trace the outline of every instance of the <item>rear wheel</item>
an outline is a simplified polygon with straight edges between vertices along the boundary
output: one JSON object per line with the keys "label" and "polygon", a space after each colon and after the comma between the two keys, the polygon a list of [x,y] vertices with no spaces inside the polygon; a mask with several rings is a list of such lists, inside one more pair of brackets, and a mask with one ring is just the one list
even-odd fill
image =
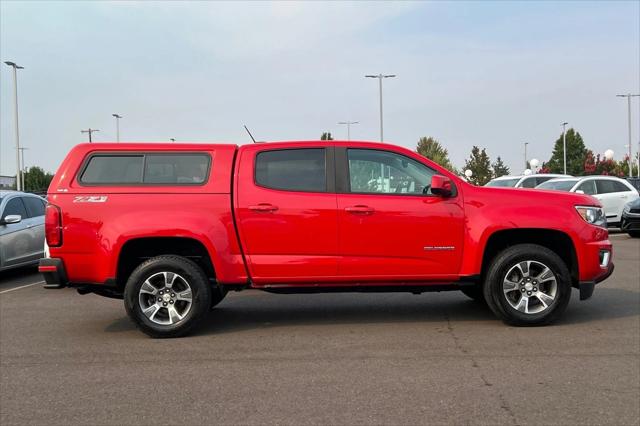
{"label": "rear wheel", "polygon": [[484,295],[488,305],[493,312],[506,323],[520,326],[543,325],[555,321],[565,310],[569,302],[571,294],[571,280],[568,268],[559,256],[552,251],[544,247],[532,244],[520,244],[507,249],[500,253],[494,260],[488,270],[484,287]]}
{"label": "rear wheel", "polygon": [[147,261],[138,266],[130,276],[125,288],[124,297],[125,308],[129,316],[143,332],[153,337],[179,337],[189,332],[205,317],[211,306],[212,300],[212,287],[202,269],[192,261],[178,256],[158,256]]}
{"label": "rear wheel", "polygon": [[628,235],[633,238],[640,238],[640,231],[628,231]]}

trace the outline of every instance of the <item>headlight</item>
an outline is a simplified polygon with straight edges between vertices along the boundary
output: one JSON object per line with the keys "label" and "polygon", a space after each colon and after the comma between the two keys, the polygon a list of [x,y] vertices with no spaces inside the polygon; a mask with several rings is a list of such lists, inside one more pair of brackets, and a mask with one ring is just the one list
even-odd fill
{"label": "headlight", "polygon": [[623,213],[627,213],[629,212],[631,208],[629,203],[625,205],[623,209]]}
{"label": "headlight", "polygon": [[585,206],[575,206],[578,213],[587,223],[598,226],[605,227],[607,226],[606,217],[604,214],[603,209],[599,207]]}

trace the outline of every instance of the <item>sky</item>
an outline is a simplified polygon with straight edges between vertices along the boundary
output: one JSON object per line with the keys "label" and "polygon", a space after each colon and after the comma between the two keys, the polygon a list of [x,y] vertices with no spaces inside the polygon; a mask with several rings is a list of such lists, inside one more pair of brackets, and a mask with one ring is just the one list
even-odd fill
{"label": "sky", "polygon": [[[346,129],[339,121],[360,121],[351,127],[351,139],[379,141],[378,80],[364,78],[365,74],[397,74],[396,78],[384,80],[384,141],[414,149],[420,136],[433,136],[443,144],[456,167],[462,167],[474,144],[486,149],[492,160],[499,155],[516,174],[524,169],[524,142],[528,142],[529,159],[548,160],[565,121],[581,133],[588,148],[599,154],[611,148],[619,160],[627,149],[627,102],[615,94],[640,92],[640,1],[495,2],[231,2],[18,2],[4,0],[0,2],[0,61],[14,61],[25,68],[18,72],[20,135],[27,167],[37,165],[53,173],[71,147],[88,139],[81,129],[99,129],[93,141],[116,141],[115,113],[121,114],[121,141],[170,141],[251,143],[242,125],[246,124],[258,140],[312,140],[329,130],[336,139],[347,139]],[[2,63],[0,70],[0,174],[15,174],[15,149],[12,69]],[[633,146],[637,152],[640,135],[640,97],[632,100]]]}

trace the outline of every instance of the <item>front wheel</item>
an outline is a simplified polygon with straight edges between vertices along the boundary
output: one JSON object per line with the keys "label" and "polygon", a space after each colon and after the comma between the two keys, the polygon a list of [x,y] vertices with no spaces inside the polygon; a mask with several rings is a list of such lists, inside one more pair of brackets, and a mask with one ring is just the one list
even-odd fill
{"label": "front wheel", "polygon": [[125,308],[129,316],[143,332],[152,337],[178,337],[186,334],[194,328],[206,315],[212,305],[212,287],[202,269],[195,263],[188,259],[178,256],[158,256],[143,263],[136,268],[129,278],[125,287],[124,296]]}
{"label": "front wheel", "polygon": [[557,320],[567,307],[571,294],[571,278],[568,268],[561,258],[554,252],[542,246],[531,244],[521,244],[509,248],[500,253],[491,264],[487,273],[484,288],[484,296],[490,309],[505,322],[512,325],[523,326],[544,325]]}

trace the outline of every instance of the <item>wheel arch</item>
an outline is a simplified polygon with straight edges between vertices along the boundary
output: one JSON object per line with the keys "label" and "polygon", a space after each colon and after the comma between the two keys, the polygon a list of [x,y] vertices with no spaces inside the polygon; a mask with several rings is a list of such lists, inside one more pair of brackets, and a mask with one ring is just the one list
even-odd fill
{"label": "wheel arch", "polygon": [[193,237],[173,236],[155,236],[153,237],[142,237],[132,238],[123,243],[118,255],[116,270],[116,283],[119,288],[124,288],[127,280],[130,275],[136,267],[146,260],[161,255],[175,255],[184,257],[193,261],[201,267],[209,280],[216,280],[215,258],[211,255],[211,250],[206,247],[205,243]]}
{"label": "wheel arch", "polygon": [[518,229],[507,229],[496,231],[489,236],[483,250],[481,266],[481,276],[483,281],[491,262],[500,252],[509,247],[518,244],[536,244],[547,248],[551,250],[559,256],[567,266],[571,275],[572,286],[577,287],[579,280],[578,260],[575,246],[570,236],[566,233],[558,230],[548,229],[526,228]]}

